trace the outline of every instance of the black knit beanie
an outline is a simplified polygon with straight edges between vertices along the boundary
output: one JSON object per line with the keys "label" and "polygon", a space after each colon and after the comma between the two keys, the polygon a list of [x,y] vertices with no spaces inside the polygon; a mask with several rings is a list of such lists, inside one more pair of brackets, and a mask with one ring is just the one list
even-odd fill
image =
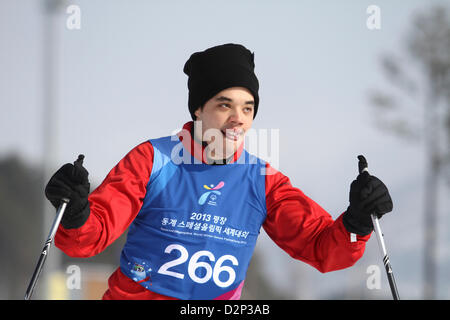
{"label": "black knit beanie", "polygon": [[213,47],[201,52],[193,53],[185,64],[183,70],[188,76],[189,102],[188,100],[189,111],[193,120],[196,118],[194,112],[222,90],[232,87],[245,87],[251,92],[254,98],[254,118],[258,110],[259,100],[258,92],[259,88],[259,83],[254,71],[255,66],[254,61],[254,53],[252,53],[242,45],[230,43]]}

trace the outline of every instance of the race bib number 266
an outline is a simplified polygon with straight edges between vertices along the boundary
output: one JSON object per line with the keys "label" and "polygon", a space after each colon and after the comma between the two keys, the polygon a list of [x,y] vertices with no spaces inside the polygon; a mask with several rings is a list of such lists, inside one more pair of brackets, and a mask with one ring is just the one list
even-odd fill
{"label": "race bib number 266", "polygon": [[[171,244],[166,247],[164,252],[169,254],[174,250],[179,251],[181,255],[175,259],[167,262],[162,265],[157,272],[166,275],[181,279],[184,279],[185,275],[186,274],[177,272],[169,269],[175,266],[186,263],[189,260],[187,267],[187,272],[190,278],[195,282],[201,284],[205,283],[212,278],[213,282],[218,286],[224,288],[228,287],[235,281],[236,275],[235,271],[232,266],[221,265],[226,261],[230,261],[233,266],[238,266],[238,261],[236,257],[232,255],[224,255],[216,259],[212,252],[205,250],[201,250],[194,253],[189,257],[189,254],[187,250],[184,246],[177,244]],[[200,278],[196,273],[196,269],[203,268],[206,272]],[[203,261],[198,261],[203,256],[207,257],[210,263]],[[221,276],[222,279],[226,278],[226,281],[222,281],[219,277],[222,273],[226,273],[228,276]]]}

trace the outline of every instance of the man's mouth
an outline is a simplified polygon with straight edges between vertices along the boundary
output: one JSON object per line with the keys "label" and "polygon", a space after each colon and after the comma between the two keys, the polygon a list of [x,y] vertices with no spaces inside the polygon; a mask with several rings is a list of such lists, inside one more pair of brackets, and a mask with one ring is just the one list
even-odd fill
{"label": "man's mouth", "polygon": [[237,141],[243,135],[244,131],[241,129],[223,129],[222,132],[226,138],[233,141]]}

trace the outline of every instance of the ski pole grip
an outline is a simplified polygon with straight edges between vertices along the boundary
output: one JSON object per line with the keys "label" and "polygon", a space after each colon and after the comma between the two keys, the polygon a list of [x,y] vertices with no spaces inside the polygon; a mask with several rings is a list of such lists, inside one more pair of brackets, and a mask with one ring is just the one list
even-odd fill
{"label": "ski pole grip", "polygon": [[366,158],[362,155],[360,155],[357,157],[359,161],[358,163],[358,167],[359,171],[360,174],[364,172],[364,171],[368,172],[368,164]]}
{"label": "ski pole grip", "polygon": [[80,164],[78,165],[83,165],[83,163],[85,156],[82,154],[80,154],[77,159],[74,163],[74,165]]}
{"label": "ski pole grip", "polygon": [[83,163],[85,156],[83,154],[79,154],[78,158],[73,162],[74,166],[72,171],[72,175],[75,175],[76,170],[78,169],[78,170],[82,168]]}

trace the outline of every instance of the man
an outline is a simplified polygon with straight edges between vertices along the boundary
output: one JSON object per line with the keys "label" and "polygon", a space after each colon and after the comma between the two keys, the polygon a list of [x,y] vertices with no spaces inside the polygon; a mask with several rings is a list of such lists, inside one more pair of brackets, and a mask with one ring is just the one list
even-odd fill
{"label": "man", "polygon": [[120,258],[120,266],[110,277],[103,299],[239,299],[247,270],[261,226],[278,246],[294,258],[303,261],[324,272],[350,267],[361,257],[372,229],[370,214],[374,212],[380,216],[392,210],[392,202],[386,186],[378,179],[364,172],[350,186],[350,204],[345,212],[335,220],[321,207],[297,188],[293,187],[287,177],[260,159],[248,153],[243,147],[243,141],[257,113],[259,104],[259,83],[254,71],[254,54],[241,45],[225,44],[192,54],[183,69],[188,76],[189,110],[193,121],[187,122],[178,134],[144,142],[134,148],[112,169],[100,186],[89,195],[88,171],[78,162],[64,165],[50,180],[46,188],[46,196],[56,208],[63,196],[71,199],[55,239],[56,246],[72,257],[90,257],[102,251],[129,227],[128,237]]}

